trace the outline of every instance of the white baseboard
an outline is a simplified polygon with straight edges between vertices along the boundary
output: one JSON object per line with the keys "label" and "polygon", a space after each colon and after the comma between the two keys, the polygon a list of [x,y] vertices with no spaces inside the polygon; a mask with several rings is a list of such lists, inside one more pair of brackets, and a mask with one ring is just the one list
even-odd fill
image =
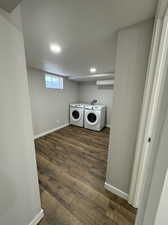
{"label": "white baseboard", "polygon": [[37,225],[44,216],[44,212],[42,208],[40,211],[35,217],[29,224],[30,225]]}
{"label": "white baseboard", "polygon": [[109,128],[111,127],[110,124],[106,124],[106,127]]}
{"label": "white baseboard", "polygon": [[37,139],[38,138],[46,135],[53,132],[63,128],[69,125],[69,123],[68,123],[66,124],[65,124],[56,128],[54,128],[45,132],[39,134],[34,136],[34,139]]}
{"label": "white baseboard", "polygon": [[126,200],[128,200],[128,194],[113,186],[105,182],[105,187],[104,185],[105,189],[106,189],[114,194],[115,194],[120,197]]}

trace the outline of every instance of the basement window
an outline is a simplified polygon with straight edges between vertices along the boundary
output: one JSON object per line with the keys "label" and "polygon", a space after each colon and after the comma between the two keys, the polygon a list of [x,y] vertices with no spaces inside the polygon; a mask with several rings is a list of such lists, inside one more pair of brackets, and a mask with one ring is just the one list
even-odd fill
{"label": "basement window", "polygon": [[57,89],[63,89],[63,77],[53,75],[47,74],[45,74],[45,86],[46,88]]}

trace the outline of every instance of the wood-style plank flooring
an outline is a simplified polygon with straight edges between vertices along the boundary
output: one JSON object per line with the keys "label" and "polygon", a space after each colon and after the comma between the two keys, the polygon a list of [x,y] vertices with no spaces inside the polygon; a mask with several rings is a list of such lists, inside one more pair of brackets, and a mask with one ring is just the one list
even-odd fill
{"label": "wood-style plank flooring", "polygon": [[104,189],[105,176],[106,172],[107,159],[109,136],[109,130],[107,127],[100,132],[91,131],[86,129],[73,126],[69,126],[62,129],[35,140],[36,151],[41,195],[42,207],[46,215],[39,225],[133,225],[134,223],[136,211],[125,201],[109,192]]}

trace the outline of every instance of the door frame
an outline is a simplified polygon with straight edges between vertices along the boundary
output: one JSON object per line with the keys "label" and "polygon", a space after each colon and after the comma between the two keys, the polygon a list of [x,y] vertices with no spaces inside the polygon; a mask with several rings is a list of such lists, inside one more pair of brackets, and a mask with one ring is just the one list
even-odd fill
{"label": "door frame", "polygon": [[168,53],[168,9],[163,18],[156,18],[154,28],[151,51],[150,53],[149,62],[147,73],[147,77],[141,114],[140,123],[137,141],[136,148],[135,157],[131,182],[129,196],[127,201],[137,209],[140,203],[141,195],[147,176],[147,171],[148,165],[152,156],[152,150],[153,138],[157,129],[156,121],[158,117],[160,104],[161,104],[163,90],[164,88],[164,83],[166,75],[165,71],[166,65],[166,60]]}

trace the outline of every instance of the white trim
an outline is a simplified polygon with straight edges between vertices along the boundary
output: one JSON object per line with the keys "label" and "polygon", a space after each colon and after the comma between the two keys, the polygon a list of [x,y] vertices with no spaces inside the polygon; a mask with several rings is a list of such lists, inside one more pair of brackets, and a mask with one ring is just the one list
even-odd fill
{"label": "white trim", "polygon": [[110,124],[106,124],[107,129],[108,128],[111,128],[111,125]]}
{"label": "white trim", "polygon": [[[148,178],[148,172],[147,174],[148,169],[151,165],[152,160],[151,160],[154,156],[154,152],[152,151],[153,139],[155,136],[157,129],[157,123],[159,112],[159,108],[161,103],[165,80],[167,73],[167,66],[168,44],[168,9],[164,18],[159,46],[159,49],[156,63],[156,67],[154,73],[154,78],[149,105],[149,109],[147,113],[147,116],[142,143],[139,160],[138,170],[136,174],[136,183],[135,181],[136,186],[134,190],[133,196],[134,197],[130,196],[129,201],[134,207],[138,207],[144,190],[146,181]],[[150,144],[147,140],[150,136],[152,140]],[[132,202],[133,199],[133,203]]]}
{"label": "white trim", "polygon": [[128,200],[128,194],[113,186],[105,182],[105,186],[104,184],[105,189],[106,189],[116,195],[126,200]]}
{"label": "white trim", "polygon": [[29,224],[30,225],[37,225],[44,216],[44,211],[42,208],[40,211]]}
{"label": "white trim", "polygon": [[56,128],[54,128],[45,132],[39,134],[34,136],[34,139],[36,139],[40,137],[44,136],[48,134],[61,129],[69,125],[69,123],[68,123],[66,124],[65,124]]}
{"label": "white trim", "polygon": [[144,93],[142,108],[140,121],[138,134],[136,146],[134,162],[132,175],[128,201],[132,205],[136,208],[138,208],[139,204],[139,199],[136,199],[136,195],[137,191],[141,191],[141,188],[138,187],[138,181],[137,183],[138,175],[142,172],[139,170],[140,166],[143,162],[141,162],[142,150],[145,138],[145,132],[147,121],[148,114],[150,109],[151,94],[154,82],[155,72],[157,59],[158,55],[158,51],[159,47],[161,34],[162,24],[163,23],[160,19],[156,19],[155,22],[152,41],[149,59],[149,62],[147,71],[147,75]]}
{"label": "white trim", "polygon": [[[147,121],[146,128],[144,143],[142,150],[141,162],[139,170],[141,172],[138,174],[137,183],[138,188],[135,193],[136,201],[140,203],[141,191],[143,191],[144,185],[147,178],[147,174],[148,168],[150,164],[150,161],[153,155],[151,154],[153,153],[152,148],[152,141],[150,146],[146,140],[150,137],[154,137],[157,130],[157,124],[159,109],[161,103],[163,90],[164,90],[165,79],[167,74],[167,70],[165,71],[167,67],[167,63],[168,47],[168,18],[166,15],[164,19],[163,25],[160,44],[157,63],[156,65],[155,78],[153,86],[152,94],[151,99],[150,108]],[[168,12],[167,10],[167,14],[168,16]],[[151,146],[150,148],[148,147]]]}

